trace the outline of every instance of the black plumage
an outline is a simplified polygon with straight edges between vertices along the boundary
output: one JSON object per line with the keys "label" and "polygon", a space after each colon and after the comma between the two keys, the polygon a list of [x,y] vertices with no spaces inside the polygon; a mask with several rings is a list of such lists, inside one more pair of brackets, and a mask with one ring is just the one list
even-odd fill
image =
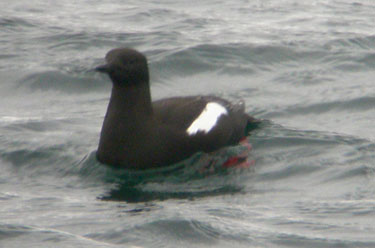
{"label": "black plumage", "polygon": [[[117,48],[108,52],[106,56],[107,64],[96,68],[97,71],[107,73],[111,79],[113,84],[111,96],[102,129],[97,154],[98,160],[103,163],[130,169],[144,169],[165,166],[181,161],[199,151],[212,152],[222,147],[238,143],[240,139],[246,136],[250,125],[256,124],[257,120],[245,113],[244,104],[232,104],[226,100],[215,96],[204,96],[174,97],[151,102],[148,67],[146,57],[135,50],[127,48]],[[213,128],[207,132],[200,131],[193,135],[188,133],[187,129],[202,112],[208,103],[216,102],[226,109],[227,113],[220,116]]]}

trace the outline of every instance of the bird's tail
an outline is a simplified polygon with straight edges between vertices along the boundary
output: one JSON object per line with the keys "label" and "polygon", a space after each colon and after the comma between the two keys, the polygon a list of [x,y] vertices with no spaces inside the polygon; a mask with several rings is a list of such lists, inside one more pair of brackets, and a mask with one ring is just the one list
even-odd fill
{"label": "bird's tail", "polygon": [[246,134],[248,134],[252,131],[260,127],[260,125],[262,121],[259,119],[257,119],[249,115],[248,116],[246,128]]}

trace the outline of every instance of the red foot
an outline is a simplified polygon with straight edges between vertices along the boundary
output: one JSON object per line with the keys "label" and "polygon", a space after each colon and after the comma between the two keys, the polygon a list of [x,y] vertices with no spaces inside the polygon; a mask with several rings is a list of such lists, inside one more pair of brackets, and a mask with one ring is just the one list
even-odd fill
{"label": "red foot", "polygon": [[238,163],[239,157],[231,157],[233,158],[229,158],[222,166],[225,168],[233,167],[234,166]]}
{"label": "red foot", "polygon": [[255,160],[252,160],[250,161],[247,160],[243,162],[234,166],[233,168],[241,168],[243,169],[248,168],[254,165],[255,164]]}
{"label": "red foot", "polygon": [[225,168],[248,168],[253,165],[255,164],[255,160],[248,161],[247,158],[248,153],[252,148],[252,147],[247,138],[248,137],[245,137],[241,139],[239,143],[243,146],[247,148],[248,149],[241,154],[237,156],[229,158],[222,166]]}

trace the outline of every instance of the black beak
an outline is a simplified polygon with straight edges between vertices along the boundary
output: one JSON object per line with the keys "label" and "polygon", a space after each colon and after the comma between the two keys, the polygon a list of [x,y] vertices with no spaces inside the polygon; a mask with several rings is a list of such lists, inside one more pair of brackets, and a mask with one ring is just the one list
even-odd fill
{"label": "black beak", "polygon": [[104,64],[106,65],[101,65],[95,68],[95,72],[96,71],[103,73],[109,73],[110,69],[109,71],[109,67],[108,64]]}

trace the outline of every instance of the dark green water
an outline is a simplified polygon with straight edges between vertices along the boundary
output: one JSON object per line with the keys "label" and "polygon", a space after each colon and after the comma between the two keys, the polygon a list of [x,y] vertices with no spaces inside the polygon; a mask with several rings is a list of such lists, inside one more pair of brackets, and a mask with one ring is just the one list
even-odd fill
{"label": "dark green water", "polygon": [[[366,0],[310,1],[182,1],[62,1],[50,3],[45,1],[5,1],[0,2],[0,148],[0,247],[272,247],[375,247],[375,134],[374,130],[375,114],[375,3]],[[219,155],[199,154],[185,162],[162,170],[143,172],[116,170],[99,164],[94,157],[111,87],[108,78],[91,70],[102,63],[105,53],[113,47],[134,47],[147,55],[151,72],[151,90],[154,99],[179,95],[216,94],[234,101],[244,99],[249,114],[264,120],[260,127],[252,132],[249,139],[253,147],[248,160],[256,160],[253,167],[243,170],[217,170],[201,173],[202,159],[224,159]],[[234,152],[241,147],[232,147]]]}

